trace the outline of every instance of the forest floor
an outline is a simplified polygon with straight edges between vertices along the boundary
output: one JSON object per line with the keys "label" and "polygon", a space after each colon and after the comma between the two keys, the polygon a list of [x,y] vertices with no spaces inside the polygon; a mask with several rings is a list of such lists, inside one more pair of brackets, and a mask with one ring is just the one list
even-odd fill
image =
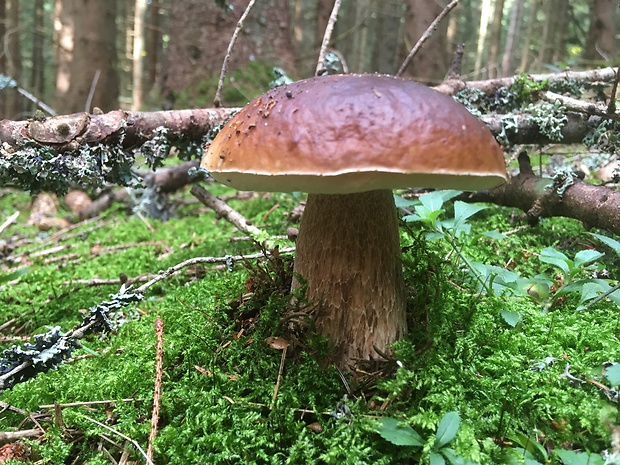
{"label": "forest floor", "polygon": [[[292,255],[189,267],[149,288],[143,301],[124,307],[116,331],[87,336],[68,362],[2,392],[0,423],[1,454],[35,464],[76,464],[146,463],[136,444],[146,451],[151,428],[156,358],[156,317],[164,321],[163,374],[158,432],[153,444],[155,464],[312,463],[338,464],[459,463],[497,464],[502,463],[616,463],[607,455],[620,452],[618,381],[610,362],[620,362],[620,312],[615,302],[605,299],[586,307],[604,286],[615,285],[619,262],[616,249],[604,244],[575,221],[560,218],[544,219],[529,227],[519,211],[489,205],[478,213],[448,199],[428,202],[440,223],[410,217],[400,230],[412,333],[394,346],[394,358],[367,369],[341,373],[330,363],[327,343],[312,332],[311,325],[294,325],[288,285]],[[0,337],[6,350],[58,325],[63,333],[80,323],[90,310],[119,292],[121,282],[139,277],[134,288],[159,272],[190,258],[261,253],[260,247],[251,240],[230,240],[242,234],[186,193],[174,198],[176,216],[166,222],[138,218],[119,203],[96,219],[75,224],[69,232],[43,231],[27,224],[32,199],[26,194],[5,189],[0,192],[0,222],[18,210],[22,215],[0,235]],[[234,192],[217,186],[215,194],[231,197],[230,204],[271,236],[284,235],[299,198],[285,193],[234,198]],[[270,344],[276,336],[291,343],[284,355]],[[35,430],[30,438],[18,438],[24,430]],[[294,245],[286,239],[275,240],[284,248]],[[411,202],[399,199],[399,205],[412,210]],[[58,217],[69,213],[62,204]]]}

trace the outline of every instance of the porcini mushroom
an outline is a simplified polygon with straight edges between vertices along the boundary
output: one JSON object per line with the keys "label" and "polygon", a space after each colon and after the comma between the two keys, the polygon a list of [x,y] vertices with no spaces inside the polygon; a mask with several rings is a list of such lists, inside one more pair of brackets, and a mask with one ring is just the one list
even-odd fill
{"label": "porcini mushroom", "polygon": [[[502,151],[485,125],[454,100],[427,87],[404,79],[379,75],[333,75],[311,78],[276,88],[251,101],[227,123],[208,148],[202,164],[216,180],[240,190],[293,192],[300,191],[309,193],[298,236],[294,271],[307,285],[307,297],[320,303],[316,327],[334,346],[333,360],[342,368],[360,359],[375,358],[375,347],[383,351],[405,333],[407,324],[397,213],[392,192],[393,188],[420,187],[475,190],[491,188],[506,182],[506,171]],[[301,285],[294,279],[294,287]]]}

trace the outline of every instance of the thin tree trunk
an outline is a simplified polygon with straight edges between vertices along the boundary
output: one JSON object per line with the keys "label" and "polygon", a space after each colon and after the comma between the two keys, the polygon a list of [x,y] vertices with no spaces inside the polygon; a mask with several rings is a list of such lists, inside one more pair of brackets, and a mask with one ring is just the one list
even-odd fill
{"label": "thin tree trunk", "polygon": [[615,51],[615,23],[617,4],[616,0],[591,0],[590,11],[590,22],[584,56],[585,60],[599,61],[606,61],[612,58]]}
{"label": "thin tree trunk", "polygon": [[502,25],[504,4],[504,0],[496,0],[491,30],[489,52],[487,61],[488,73],[488,77],[492,79],[498,77],[499,73],[499,51],[501,47],[502,33]]}
{"label": "thin tree trunk", "polygon": [[474,70],[475,78],[481,78],[480,73],[483,60],[483,54],[487,37],[487,31],[489,22],[491,18],[491,0],[482,0],[480,19],[480,23],[478,37]]}
{"label": "thin tree trunk", "polygon": [[54,107],[57,111],[64,113],[65,103],[68,99],[68,95],[71,79],[71,73],[70,68],[73,57],[74,39],[74,0],[56,0],[54,18],[56,76],[55,93],[53,101]]}
{"label": "thin tree trunk", "polygon": [[149,18],[146,46],[146,66],[147,70],[146,85],[146,92],[150,91],[155,85],[157,78],[157,73],[161,47],[161,8],[159,0],[153,0],[148,7],[147,13]]}
{"label": "thin tree trunk", "polygon": [[[32,52],[32,64],[30,84],[30,91],[38,98],[43,99],[44,95],[44,73],[45,65],[43,52],[44,34],[44,9],[43,0],[35,0],[34,4],[33,27],[32,41],[33,45]],[[35,103],[32,107],[32,112],[36,111],[37,107]]]}
{"label": "thin tree trunk", "polygon": [[[405,74],[417,80],[424,81],[429,83],[441,81],[448,70],[449,57],[445,54],[447,38],[447,22],[442,21],[424,46],[412,61]],[[404,40],[400,51],[402,58],[406,57],[412,46],[416,43],[432,22],[444,8],[434,0],[406,0],[406,6],[404,26]]]}
{"label": "thin tree trunk", "polygon": [[[8,51],[7,64],[7,74],[20,84],[22,67],[21,62],[20,33],[19,8],[19,0],[9,0],[8,4],[7,27],[6,37],[7,45],[6,50]],[[7,116],[10,118],[19,118],[21,110],[20,97],[16,90],[10,88],[7,92],[6,104],[7,106]]]}
{"label": "thin tree trunk", "polygon": [[[7,15],[6,0],[0,0],[0,33],[1,43],[4,43],[4,39],[6,35],[6,23]],[[6,109],[6,96],[9,90],[0,90],[0,119],[7,118]],[[7,70],[6,53],[0,53],[0,74],[4,75],[8,74]]]}
{"label": "thin tree trunk", "polygon": [[520,34],[520,29],[524,0],[515,0],[512,6],[503,58],[501,68],[502,72],[502,76],[508,76],[513,74],[514,68],[514,60],[517,52],[516,48]]}
{"label": "thin tree trunk", "polygon": [[115,65],[116,61],[116,0],[80,2],[76,3],[77,8],[74,13],[74,38],[73,59],[71,65],[71,78],[69,95],[62,111],[64,113],[89,111],[96,106],[104,111],[118,108],[119,84]]}
{"label": "thin tree trunk", "polygon": [[[539,4],[537,1],[531,2],[531,0],[527,6],[527,19],[523,18],[527,25],[527,26],[523,43],[521,50],[521,54],[520,63],[517,69],[521,72],[527,72],[532,61],[531,40],[534,34],[534,29],[538,24],[536,19]],[[544,42],[540,45],[543,46]]]}
{"label": "thin tree trunk", "polygon": [[556,35],[555,42],[560,45],[554,49],[550,60],[554,63],[561,61],[566,60],[566,48],[568,32],[569,10],[571,6],[569,2],[564,3],[559,0],[557,0],[560,6],[557,12],[557,20]]}
{"label": "thin tree trunk", "polygon": [[136,112],[142,107],[143,99],[143,76],[144,62],[142,58],[144,50],[144,22],[147,5],[146,0],[135,0],[133,39],[133,54],[132,67],[133,71],[132,76],[132,104],[131,109]]}

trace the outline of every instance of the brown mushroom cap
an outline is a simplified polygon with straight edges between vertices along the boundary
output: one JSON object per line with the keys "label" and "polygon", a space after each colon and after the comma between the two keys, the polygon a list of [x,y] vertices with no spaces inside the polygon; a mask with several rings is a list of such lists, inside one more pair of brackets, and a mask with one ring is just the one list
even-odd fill
{"label": "brown mushroom cap", "polygon": [[251,101],[225,125],[208,149],[202,164],[218,181],[241,190],[323,193],[339,194],[410,187],[452,188],[466,190],[487,189],[504,183],[507,177],[502,151],[485,125],[453,99],[415,82],[384,75],[332,75],[311,78],[276,88]]}

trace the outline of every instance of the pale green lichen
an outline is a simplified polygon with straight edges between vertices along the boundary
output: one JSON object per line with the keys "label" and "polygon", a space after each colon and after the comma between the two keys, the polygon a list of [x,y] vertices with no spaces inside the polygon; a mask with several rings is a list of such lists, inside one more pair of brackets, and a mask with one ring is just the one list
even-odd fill
{"label": "pale green lichen", "polygon": [[525,113],[530,115],[529,120],[536,124],[541,134],[547,136],[550,140],[560,142],[563,138],[562,129],[568,121],[566,114],[566,108],[557,101],[554,103],[541,103],[528,105],[524,110]]}

